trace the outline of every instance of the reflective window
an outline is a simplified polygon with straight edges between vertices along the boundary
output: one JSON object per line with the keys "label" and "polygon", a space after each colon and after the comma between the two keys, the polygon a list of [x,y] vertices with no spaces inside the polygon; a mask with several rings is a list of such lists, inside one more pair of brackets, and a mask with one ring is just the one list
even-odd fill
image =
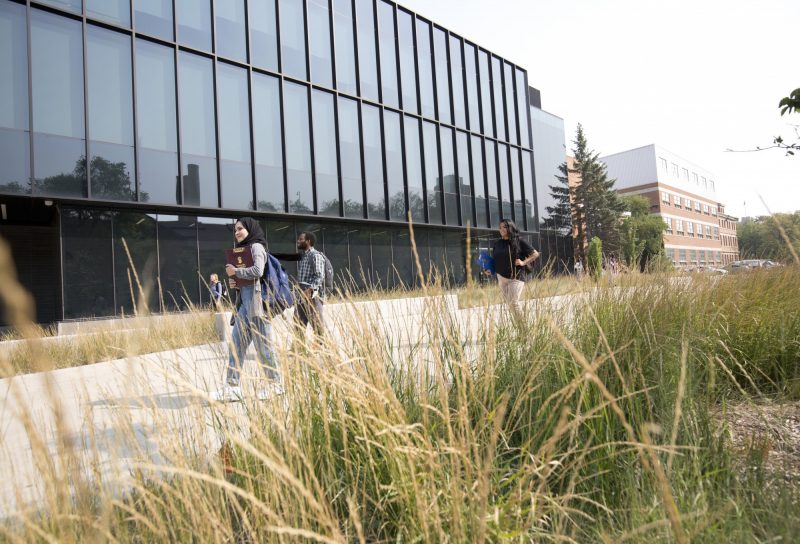
{"label": "reflective window", "polygon": [[84,317],[106,316],[114,313],[114,281],[111,236],[111,216],[110,212],[84,209],[63,208],[61,213],[63,278],[64,284],[71,288],[63,290],[64,317],[68,319]]}
{"label": "reflective window", "polygon": [[340,97],[338,101],[338,122],[340,153],[340,161],[342,181],[342,193],[345,217],[363,217],[363,205],[361,159],[358,111],[358,105],[356,101]]}
{"label": "reflective window", "polygon": [[475,227],[474,211],[472,199],[472,189],[468,142],[468,137],[466,133],[458,131],[456,133],[456,149],[458,180],[458,185],[461,198],[462,224],[466,225],[468,221],[471,226]]}
{"label": "reflective window", "polygon": [[251,64],[274,71],[278,71],[278,59],[275,0],[248,0],[248,21],[250,29],[250,54]]}
{"label": "reflective window", "polygon": [[256,184],[257,206],[259,211],[284,212],[284,190],[279,82],[277,78],[253,72],[252,78],[253,122],[254,147],[256,164]]}
{"label": "reflective window", "polygon": [[498,144],[498,175],[500,186],[502,205],[502,218],[512,218],[512,208],[513,196],[511,188],[511,181],[509,176],[508,153],[508,146],[504,144]]}
{"label": "reflective window", "polygon": [[446,224],[451,225],[459,225],[458,180],[455,169],[455,162],[453,152],[453,130],[448,127],[440,126],[441,164],[441,176],[444,193],[444,203]]}
{"label": "reflective window", "polygon": [[85,131],[84,119],[83,48],[80,22],[32,9],[31,16],[31,30],[32,98],[35,159],[33,192],[58,195],[86,196]]}
{"label": "reflective window", "polygon": [[386,219],[386,214],[383,168],[383,157],[381,141],[380,110],[376,107],[362,103],[362,117],[364,152],[365,177],[367,198],[367,210],[369,218]]}
{"label": "reflective window", "polygon": [[466,116],[464,92],[464,77],[461,49],[461,40],[451,35],[450,40],[450,48],[451,76],[453,100],[454,120],[455,124],[460,127],[466,127]]}
{"label": "reflective window", "polygon": [[437,136],[436,124],[427,122],[423,122],[424,167],[427,192],[428,214],[428,222],[434,224],[441,224],[443,221],[442,208],[442,185],[438,165]]}
{"label": "reflective window", "polygon": [[139,167],[140,201],[169,204],[180,203],[180,183],[176,181],[178,177],[177,138],[175,91],[174,54],[173,49],[142,40],[136,40],[136,72],[137,128]]}
{"label": "reflective window", "polygon": [[182,44],[199,49],[211,51],[211,9],[209,0],[175,0],[175,8],[178,26],[178,41]]}
{"label": "reflective window", "polygon": [[521,145],[526,148],[530,148],[530,141],[528,115],[529,107],[527,97],[527,87],[525,74],[521,69],[516,69],[516,98],[519,117],[520,141]]}
{"label": "reflective window", "polygon": [[521,229],[525,227],[525,221],[523,191],[523,185],[520,173],[520,152],[518,148],[510,148],[511,182],[513,191],[514,215],[515,220]]}
{"label": "reflective window", "polygon": [[134,13],[137,32],[153,35],[169,40],[173,40],[173,11],[172,0],[136,0],[134,4],[135,9]]}
{"label": "reflective window", "polygon": [[182,153],[183,204],[217,207],[218,203],[215,124],[212,63],[210,59],[185,52],[179,52],[179,105]]}
{"label": "reflective window", "polygon": [[126,27],[130,27],[130,0],[86,0],[86,7],[87,16],[113,22]]}
{"label": "reflective window", "polygon": [[156,312],[160,310],[157,277],[158,267],[156,215],[136,212],[117,212],[112,219],[113,230],[115,309],[117,314],[132,315],[136,313]]}
{"label": "reflective window", "polygon": [[399,107],[399,93],[397,77],[396,45],[394,19],[394,6],[383,1],[378,1],[378,7],[380,46],[382,101],[385,104],[395,107]]}
{"label": "reflective window", "polygon": [[497,138],[500,140],[507,140],[506,129],[506,117],[504,105],[504,100],[502,74],[502,69],[500,60],[496,57],[491,57],[493,97],[494,101],[495,125],[497,132]]}
{"label": "reflective window", "polygon": [[413,30],[413,22],[412,15],[398,8],[397,17],[400,67],[402,91],[402,101],[403,109],[410,112],[417,113],[418,109],[416,90],[416,79],[415,52]]}
{"label": "reflective window", "polygon": [[247,61],[245,25],[245,0],[215,0],[215,14],[216,54],[242,61]]}
{"label": "reflective window", "polygon": [[347,234],[349,249],[349,263],[350,271],[356,289],[362,289],[371,284],[371,277],[372,263],[370,247],[370,229],[367,227],[356,226],[355,228],[348,230]]}
{"label": "reflective window", "polygon": [[373,286],[380,289],[385,289],[394,283],[394,271],[392,265],[392,256],[391,237],[388,229],[376,228],[371,229],[370,242],[372,262],[372,266],[371,277]]}
{"label": "reflective window", "polygon": [[478,50],[478,58],[480,82],[481,104],[481,108],[483,124],[483,134],[492,136],[496,136],[493,120],[493,106],[492,102],[489,57],[487,53],[482,50]]}
{"label": "reflective window", "polygon": [[444,31],[435,27],[433,33],[435,57],[436,85],[436,91],[438,110],[438,119],[443,122],[451,123],[452,119],[450,109],[451,104],[450,99],[449,70],[447,54],[447,39]]}
{"label": "reflective window", "polygon": [[400,121],[400,114],[384,109],[384,132],[386,159],[386,172],[389,200],[389,215],[390,219],[403,221],[407,219],[405,201],[405,195],[403,179],[402,144]]}
{"label": "reflective window", "polygon": [[289,212],[300,213],[313,213],[314,209],[311,169],[310,141],[308,107],[308,90],[306,86],[285,81],[284,88],[284,127],[286,154],[286,167],[288,186],[288,198]]}
{"label": "reflective window", "polygon": [[424,188],[420,147],[420,122],[416,117],[404,116],[404,135],[406,170],[406,181],[408,193],[409,207],[414,222],[425,222],[425,211]]}
{"label": "reflective window", "polygon": [[282,65],[282,71],[287,74],[302,79],[307,79],[306,64],[304,7],[304,0],[280,0],[279,4]]}
{"label": "reflective window", "polygon": [[476,221],[476,226],[481,227],[489,227],[487,209],[488,203],[485,185],[484,170],[483,144],[481,138],[476,136],[470,136],[473,187],[475,203]]}
{"label": "reflective window", "polygon": [[80,13],[82,8],[81,0],[42,0],[42,3],[54,6],[62,9]]}
{"label": "reflective window", "polygon": [[478,82],[476,62],[475,58],[476,52],[474,46],[468,43],[464,43],[464,57],[467,95],[469,127],[471,131],[480,132],[480,110],[478,90]]}
{"label": "reflective window", "polygon": [[[197,217],[197,235],[198,245],[197,249],[199,260],[200,300],[203,305],[211,303],[211,295],[209,287],[210,280],[209,275],[216,272],[221,281],[225,282],[225,259],[221,257],[226,249],[230,249],[234,243],[233,232],[234,220],[225,218]],[[224,284],[223,294],[227,291]]]}
{"label": "reflective window", "polygon": [[352,5],[350,0],[333,0],[336,56],[336,75],[337,89],[341,92],[357,95],[355,61],[355,50],[353,34],[353,24]]}
{"label": "reflective window", "polygon": [[525,212],[527,219],[528,230],[535,230],[538,226],[536,219],[535,208],[533,204],[534,186],[534,180],[532,175],[531,154],[529,151],[522,151],[522,176],[526,194],[525,205]]}
{"label": "reflective window", "polygon": [[195,304],[199,303],[199,295],[198,258],[196,241],[197,237],[197,222],[195,216],[175,216],[158,214],[157,219],[159,250],[159,275],[165,310],[177,310],[186,308],[189,302]]}
{"label": "reflective window", "polygon": [[334,96],[329,93],[316,90],[312,90],[312,107],[314,150],[314,159],[318,213],[322,215],[339,216],[339,207],[340,203],[337,166],[334,106]]}
{"label": "reflective window", "polygon": [[309,37],[311,80],[315,83],[329,87],[333,86],[331,54],[330,15],[328,4],[328,0],[309,0],[308,6],[309,24]]}
{"label": "reflective window", "polygon": [[131,54],[131,42],[129,36],[89,25],[87,32],[89,133],[91,154],[90,167],[91,197],[119,200],[135,200],[135,174],[133,140],[133,108]]}
{"label": "reflective window", "polygon": [[489,225],[493,226],[499,221],[502,216],[502,210],[499,196],[496,161],[496,150],[494,141],[486,139],[484,143],[485,162],[489,209]]}
{"label": "reflective window", "polygon": [[23,193],[30,192],[29,151],[28,66],[26,11],[25,6],[3,1],[0,5],[0,71],[0,165],[0,192]]}
{"label": "reflective window", "polygon": [[508,124],[509,142],[519,143],[519,140],[517,132],[517,117],[515,109],[513,74],[513,69],[511,65],[507,63],[503,63],[505,82],[504,86],[506,105],[508,112],[507,120]]}
{"label": "reflective window", "polygon": [[417,52],[421,110],[423,116],[431,118],[435,118],[435,108],[433,78],[433,66],[431,44],[430,24],[417,18],[416,31],[417,29]]}
{"label": "reflective window", "polygon": [[217,63],[217,104],[219,116],[220,183],[222,200],[222,207],[227,208],[253,210],[254,206],[251,163],[250,126],[248,83],[247,70],[224,64]]}
{"label": "reflective window", "polygon": [[395,285],[406,287],[410,287],[414,283],[415,279],[413,274],[414,270],[411,263],[411,252],[409,231],[406,229],[391,229],[392,247],[392,258],[395,282]]}
{"label": "reflective window", "polygon": [[378,101],[377,63],[375,37],[374,14],[374,0],[356,0],[356,6],[359,66],[359,74],[361,86],[361,97],[368,99]]}

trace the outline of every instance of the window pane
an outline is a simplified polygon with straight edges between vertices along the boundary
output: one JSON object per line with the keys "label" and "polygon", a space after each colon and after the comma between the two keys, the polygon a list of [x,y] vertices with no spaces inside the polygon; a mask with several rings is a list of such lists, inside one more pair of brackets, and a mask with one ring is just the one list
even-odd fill
{"label": "window pane", "polygon": [[498,144],[498,168],[502,203],[502,218],[512,218],[512,202],[511,181],[509,177],[508,154],[508,147],[504,144]]}
{"label": "window pane", "polygon": [[382,98],[383,103],[395,107],[399,106],[397,74],[396,47],[394,20],[394,6],[379,0],[378,5],[380,44]]}
{"label": "window pane", "polygon": [[254,206],[251,164],[248,82],[246,70],[218,63],[217,93],[219,118],[220,177],[221,175],[222,207],[228,208],[253,210]]}
{"label": "window pane", "polygon": [[[514,219],[520,229],[525,228],[524,199],[523,198],[523,186],[520,174],[520,151],[516,148],[510,148],[511,178],[511,182],[513,190],[514,214]],[[527,230],[534,230],[530,228]]]}
{"label": "window pane", "polygon": [[34,119],[33,130],[39,133],[34,138],[35,155],[34,174],[36,181],[32,192],[48,194],[86,197],[85,133],[83,98],[83,58],[81,28],[80,22],[32,9],[31,18],[31,47],[33,111]]}
{"label": "window pane", "polygon": [[135,10],[136,31],[160,37],[169,40],[173,40],[173,13],[171,0],[136,0],[134,4]]}
{"label": "window pane", "polygon": [[354,286],[358,291],[371,284],[371,274],[372,264],[370,248],[370,229],[367,227],[362,227],[349,230],[347,234],[350,252],[349,259],[349,266],[354,282]]}
{"label": "window pane", "polygon": [[463,69],[461,50],[461,40],[451,35],[450,42],[451,80],[452,84],[454,119],[455,124],[460,127],[466,127],[466,113],[465,109]]}
{"label": "window pane", "polygon": [[487,139],[484,143],[485,162],[489,209],[489,225],[493,225],[501,219],[502,215],[499,196],[496,163],[496,151],[494,142]]}
{"label": "window pane", "polygon": [[386,219],[386,214],[383,169],[383,158],[381,142],[380,113],[378,107],[362,104],[362,113],[365,174],[367,198],[367,209],[369,218]]}
{"label": "window pane", "polygon": [[465,73],[466,77],[469,126],[470,131],[480,132],[480,116],[477,71],[475,57],[476,52],[473,45],[465,43],[464,48]]}
{"label": "window pane", "polygon": [[428,213],[429,223],[436,224],[441,224],[443,220],[441,199],[442,195],[442,188],[441,179],[439,175],[438,160],[436,125],[428,122],[423,122],[423,129],[424,160],[425,170],[425,175],[427,191]]}
{"label": "window pane", "polygon": [[517,133],[517,116],[515,110],[514,88],[513,79],[513,69],[510,64],[504,62],[504,85],[506,105],[508,113],[507,117],[508,125],[508,142],[520,143]]}
{"label": "window pane", "polygon": [[251,52],[251,61],[253,65],[276,71],[278,70],[278,59],[277,44],[276,21],[275,0],[249,0],[248,20],[250,28]]}
{"label": "window pane", "polygon": [[538,225],[535,213],[535,207],[533,206],[534,182],[532,174],[531,157],[531,153],[525,150],[522,154],[522,175],[526,190],[525,211],[529,230],[536,230]]}
{"label": "window pane", "polygon": [[451,123],[452,119],[450,109],[450,100],[449,69],[447,55],[447,39],[444,31],[435,27],[433,33],[434,39],[436,82],[436,91],[438,110],[438,119],[443,122]]}
{"label": "window pane", "polygon": [[175,91],[174,56],[173,49],[142,40],[136,40],[136,81],[137,118],[139,162],[140,200],[157,203],[175,204],[179,202],[178,166]]}
{"label": "window pane", "polygon": [[408,190],[409,208],[414,222],[425,222],[425,215],[424,186],[423,181],[419,131],[420,131],[419,119],[405,115],[404,120],[404,134],[406,169],[406,182]]}
{"label": "window pane", "polygon": [[358,45],[361,91],[360,95],[364,98],[377,101],[378,97],[377,67],[375,37],[374,14],[374,0],[356,0],[356,10],[358,34]]}
{"label": "window pane", "polygon": [[114,22],[126,27],[130,27],[130,0],[87,0],[86,5],[87,16]]}
{"label": "window pane", "polygon": [[461,197],[462,224],[466,225],[468,221],[471,226],[475,226],[474,212],[472,198],[472,186],[471,181],[472,177],[470,169],[468,142],[468,135],[457,130],[456,135],[457,167],[458,169],[458,184]]}
{"label": "window pane", "polygon": [[0,191],[16,193],[30,192],[29,154],[28,91],[26,7],[9,2],[2,2],[0,6],[0,162],[3,166],[0,170]]}
{"label": "window pane", "polygon": [[476,136],[470,136],[471,152],[473,188],[475,199],[476,221],[476,226],[481,227],[489,227],[487,208],[488,203],[486,194],[484,172],[484,165],[483,146],[481,138]]}
{"label": "window pane", "polygon": [[430,24],[418,19],[417,22],[417,50],[421,108],[423,117],[435,118],[435,109],[433,79],[433,68],[431,44]]}
{"label": "window pane", "polygon": [[211,13],[209,0],[176,0],[176,13],[178,25],[178,40],[182,44],[199,49],[211,51]]}
{"label": "window pane", "polygon": [[444,192],[444,200],[446,224],[451,225],[459,225],[458,195],[457,180],[455,169],[455,163],[453,153],[453,132],[452,128],[440,126],[441,163],[442,169],[441,179]]}
{"label": "window pane", "polygon": [[302,79],[307,79],[306,64],[304,9],[303,0],[280,0],[280,19],[282,66],[282,71],[287,74]]}
{"label": "window pane", "polygon": [[411,258],[410,237],[407,229],[391,229],[392,247],[392,262],[395,273],[394,278],[394,285],[404,287],[408,287],[414,283],[413,269],[411,263]]}
{"label": "window pane", "polygon": [[479,50],[478,55],[480,81],[481,101],[483,124],[483,129],[482,133],[486,135],[492,136],[496,135],[493,122],[493,106],[491,92],[491,83],[490,76],[489,59],[488,55],[485,51]]}
{"label": "window pane", "polygon": [[190,301],[195,304],[199,303],[199,289],[196,216],[175,216],[158,214],[157,218],[158,224],[159,258],[160,269],[159,274],[165,310],[174,310],[185,309]]}
{"label": "window pane", "polygon": [[372,268],[371,273],[372,285],[376,288],[385,289],[392,285],[394,273],[392,266],[392,255],[391,238],[388,229],[384,229],[377,227],[372,230],[370,237],[370,242],[372,262]]}
{"label": "window pane", "polygon": [[333,5],[334,13],[337,83],[337,89],[341,92],[357,94],[355,62],[355,52],[353,32],[352,6],[350,0],[334,0]]}
{"label": "window pane", "polygon": [[493,56],[491,60],[492,70],[492,79],[495,119],[495,125],[497,132],[497,138],[500,140],[507,140],[505,123],[506,119],[505,109],[503,104],[504,96],[503,91],[502,70],[500,60]]}
{"label": "window pane", "polygon": [[520,142],[523,147],[530,148],[529,124],[528,119],[528,112],[527,87],[525,74],[521,69],[516,69],[516,95],[520,133]]}
{"label": "window pane", "polygon": [[314,209],[311,168],[310,142],[308,108],[308,88],[302,85],[285,82],[284,89],[284,104],[285,108],[284,123],[284,132],[286,140],[286,164],[288,184],[288,195],[289,211],[296,213],[313,213]]}
{"label": "window pane", "polygon": [[113,221],[114,275],[115,280],[116,314],[134,315],[134,307],[137,312],[146,313],[150,311],[156,312],[160,310],[158,293],[157,274],[158,259],[157,254],[157,231],[155,215],[132,212],[119,212],[114,214]]}
{"label": "window pane", "polygon": [[82,9],[81,0],[41,0],[43,4],[48,4],[62,9],[80,13]]}
{"label": "window pane", "polygon": [[216,0],[215,4],[216,34],[216,54],[243,61],[247,60],[245,37],[245,11],[244,0]]}
{"label": "window pane", "polygon": [[218,206],[215,123],[213,92],[213,83],[212,60],[185,52],[179,52],[179,101],[181,125],[183,184],[183,204],[189,205]]}
{"label": "window pane", "polygon": [[334,96],[330,93],[314,90],[312,94],[313,135],[314,139],[314,157],[318,210],[318,214],[335,216],[339,216],[339,196],[334,109]]}
{"label": "window pane", "polygon": [[210,282],[209,274],[216,273],[221,281],[225,282],[225,259],[221,257],[226,249],[230,249],[234,243],[233,232],[233,220],[225,218],[197,217],[197,233],[199,262],[200,300],[203,305],[211,304],[211,294],[208,286]]}
{"label": "window pane", "polygon": [[338,102],[339,110],[338,127],[339,131],[340,157],[344,211],[346,217],[363,217],[363,204],[360,142],[358,116],[358,106],[356,101],[340,97]]}
{"label": "window pane", "polygon": [[330,13],[328,7],[328,0],[309,0],[308,8],[309,18],[309,29],[311,78],[313,82],[332,88],[331,40],[330,31]]}
{"label": "window pane", "polygon": [[270,212],[284,212],[284,191],[280,105],[279,80],[274,77],[253,73],[252,79],[253,89],[253,126],[256,167],[256,190],[258,210]]}
{"label": "window pane", "polygon": [[63,208],[61,213],[63,276],[64,284],[71,287],[63,290],[65,319],[112,315],[114,311],[114,284],[112,263],[111,224],[111,216],[110,212],[81,209]]}
{"label": "window pane", "polygon": [[386,161],[386,172],[389,200],[389,213],[390,219],[403,221],[407,219],[405,201],[405,195],[403,179],[402,146],[400,119],[400,114],[384,109],[384,126]]}
{"label": "window pane", "polygon": [[412,17],[408,12],[398,9],[397,14],[398,35],[403,109],[410,112],[417,113],[418,109],[416,90],[416,77],[415,54]]}
{"label": "window pane", "polygon": [[89,128],[91,158],[90,165],[91,197],[118,200],[135,200],[135,166],[133,148],[132,77],[130,37],[89,25],[87,42],[88,68]]}

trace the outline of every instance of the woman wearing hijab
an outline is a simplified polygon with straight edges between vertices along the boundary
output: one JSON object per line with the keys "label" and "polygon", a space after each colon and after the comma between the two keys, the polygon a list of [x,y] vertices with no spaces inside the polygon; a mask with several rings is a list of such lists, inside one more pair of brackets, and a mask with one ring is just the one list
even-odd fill
{"label": "woman wearing hijab", "polygon": [[264,233],[257,221],[249,217],[244,217],[235,222],[234,233],[237,247],[249,247],[253,257],[253,265],[249,267],[236,268],[230,264],[226,265],[226,273],[231,279],[256,280],[253,284],[237,286],[237,312],[233,332],[225,385],[222,389],[212,394],[212,399],[223,402],[241,400],[240,369],[250,343],[254,341],[260,364],[268,380],[268,385],[258,391],[257,395],[260,400],[283,393],[277,368],[276,358],[271,345],[271,325],[265,314],[262,302],[260,280],[267,262],[266,240]]}
{"label": "woman wearing hijab", "polygon": [[[539,252],[522,239],[518,228],[512,220],[502,219],[499,225],[499,231],[501,238],[494,244],[492,255],[500,291],[514,313],[519,316],[519,301],[524,285],[525,274],[527,265],[532,262],[539,256]],[[486,271],[487,276],[490,271]]]}

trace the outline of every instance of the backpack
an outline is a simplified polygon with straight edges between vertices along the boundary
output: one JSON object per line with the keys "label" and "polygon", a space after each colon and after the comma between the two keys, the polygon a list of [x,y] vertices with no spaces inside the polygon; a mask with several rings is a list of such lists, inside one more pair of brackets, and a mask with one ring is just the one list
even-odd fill
{"label": "backpack", "polygon": [[333,293],[334,289],[334,270],[330,261],[324,253],[318,252],[324,259],[324,269],[325,269],[323,282],[324,292],[326,294]]}
{"label": "backpack", "polygon": [[266,315],[271,317],[279,314],[294,305],[294,300],[292,295],[288,276],[285,270],[276,257],[267,252],[267,260],[263,274],[260,280],[261,284],[261,289],[262,301]]}

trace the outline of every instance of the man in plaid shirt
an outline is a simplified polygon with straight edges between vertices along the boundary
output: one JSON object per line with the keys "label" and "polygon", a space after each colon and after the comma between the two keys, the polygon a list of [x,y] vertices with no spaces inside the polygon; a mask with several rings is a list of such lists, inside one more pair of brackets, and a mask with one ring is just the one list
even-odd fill
{"label": "man in plaid shirt", "polygon": [[316,237],[312,232],[303,231],[299,234],[297,240],[297,248],[300,252],[296,254],[286,254],[272,253],[275,257],[282,260],[297,261],[298,274],[297,278],[300,294],[296,308],[295,315],[300,322],[303,332],[310,321],[317,336],[322,336],[324,331],[323,322],[323,288],[325,273],[325,257],[314,248]]}

